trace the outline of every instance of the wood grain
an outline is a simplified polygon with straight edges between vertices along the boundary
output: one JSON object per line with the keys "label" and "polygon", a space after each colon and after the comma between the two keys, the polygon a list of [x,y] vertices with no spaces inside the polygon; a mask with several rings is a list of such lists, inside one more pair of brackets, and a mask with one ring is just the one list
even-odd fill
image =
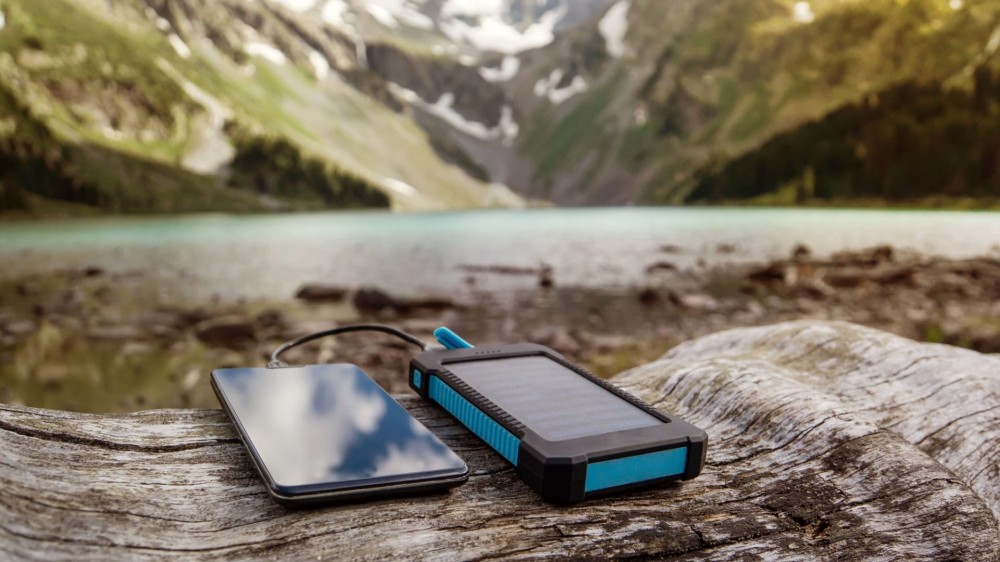
{"label": "wood grain", "polygon": [[414,398],[400,398],[407,408],[465,457],[474,473],[467,484],[445,494],[298,511],[282,508],[269,499],[222,412],[214,410],[162,410],[123,415],[89,415],[0,405],[0,559],[212,558],[341,559],[640,558],[754,560],[856,560],[937,559],[1000,560],[1000,358],[944,346],[921,344],[850,324],[798,322],[719,333],[679,346],[662,359],[619,376],[615,381],[647,400],[706,429],[711,437],[707,468],[695,481],[562,508],[543,503],[522,484],[503,460],[436,409]]}

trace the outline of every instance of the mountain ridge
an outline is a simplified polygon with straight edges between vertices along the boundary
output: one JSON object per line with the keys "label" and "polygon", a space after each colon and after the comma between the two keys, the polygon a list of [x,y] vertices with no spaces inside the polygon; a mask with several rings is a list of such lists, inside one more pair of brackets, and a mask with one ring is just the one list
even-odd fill
{"label": "mountain ridge", "polygon": [[[409,210],[492,206],[522,206],[525,200],[565,205],[730,203],[739,201],[790,204],[809,202],[803,177],[819,173],[820,194],[835,200],[907,200],[911,194],[882,189],[879,176],[851,174],[857,185],[832,189],[847,176],[817,163],[752,176],[763,183],[752,190],[718,187],[719,181],[731,184],[738,161],[771,162],[775,139],[801,137],[838,112],[854,115],[851,131],[875,127],[864,120],[884,118],[848,110],[903,83],[930,84],[938,90],[939,118],[969,119],[962,96],[976,91],[975,73],[999,70],[1000,8],[985,0],[810,0],[587,0],[474,2],[463,0],[226,0],[205,4],[190,0],[132,0],[110,4],[94,0],[8,0],[0,5],[0,64],[10,96],[41,121],[76,159],[55,170],[97,169],[74,146],[94,146],[139,170],[155,165],[160,176],[218,194],[212,208],[246,210],[311,208],[353,203],[330,198],[333,192],[364,183],[356,201]],[[105,172],[83,177],[110,198],[126,193],[128,204],[110,207],[131,212],[171,210],[165,200],[174,189],[155,184],[156,195],[136,194],[118,178],[109,189]],[[995,176],[954,171],[930,196],[1000,198]],[[270,179],[247,180],[263,170],[238,157],[233,130],[262,137],[254,146],[259,159],[284,158],[285,165]],[[311,178],[288,198],[273,182],[281,178]],[[963,139],[969,153],[992,159],[982,136]],[[958,176],[977,185],[955,191]],[[317,173],[317,161],[331,172]]]}

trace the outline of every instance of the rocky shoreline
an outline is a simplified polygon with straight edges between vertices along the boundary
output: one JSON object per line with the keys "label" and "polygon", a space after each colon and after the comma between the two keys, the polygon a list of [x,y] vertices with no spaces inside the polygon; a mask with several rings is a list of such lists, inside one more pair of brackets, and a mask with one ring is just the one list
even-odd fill
{"label": "rocky shoreline", "polygon": [[[533,341],[551,346],[605,377],[653,359],[680,342],[723,329],[805,318],[843,320],[887,330],[919,341],[942,342],[990,353],[1000,352],[1000,260],[990,257],[951,261],[902,252],[886,246],[818,258],[802,245],[787,258],[761,264],[682,269],[669,261],[678,248],[668,246],[651,259],[642,286],[596,290],[557,286],[552,268],[544,265],[530,271],[502,266],[463,266],[468,290],[457,295],[404,298],[375,287],[337,287],[320,283],[304,285],[293,298],[272,302],[202,303],[186,306],[156,304],[155,289],[127,290],[123,287],[145,287],[143,273],[110,273],[96,267],[0,281],[0,400],[4,402],[94,412],[125,411],[157,407],[215,406],[215,399],[207,382],[207,374],[216,367],[263,365],[267,353],[281,341],[346,322],[381,321],[400,326],[429,341],[434,327],[448,324],[474,342]],[[413,350],[392,338],[365,334],[329,339],[289,353],[288,360],[299,362],[350,361],[358,364],[390,391],[404,392],[406,364]],[[479,291],[476,280],[482,275],[535,275],[537,289],[502,292]]]}

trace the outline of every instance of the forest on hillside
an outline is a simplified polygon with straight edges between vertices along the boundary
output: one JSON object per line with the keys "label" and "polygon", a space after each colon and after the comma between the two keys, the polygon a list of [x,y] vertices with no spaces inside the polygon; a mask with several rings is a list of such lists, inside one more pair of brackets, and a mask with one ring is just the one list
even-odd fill
{"label": "forest on hillside", "polygon": [[905,81],[841,107],[821,118],[774,137],[756,149],[723,164],[711,163],[697,171],[686,202],[716,202],[753,200],[778,189],[787,196],[786,203],[867,198],[906,203],[937,196],[956,198],[1000,198],[1000,73],[981,66],[974,71],[973,87],[963,89],[936,82]]}
{"label": "forest on hillside", "polygon": [[179,167],[129,154],[91,143],[73,143],[60,139],[44,121],[33,115],[31,109],[0,83],[0,211],[29,211],[41,201],[49,208],[54,204],[78,211],[89,208],[125,213],[219,211],[252,211],[264,209],[261,196],[277,197],[289,209],[327,206],[341,208],[387,208],[390,202],[387,196],[366,180],[341,170],[321,159],[304,154],[297,146],[280,136],[264,136],[233,125],[228,128],[235,145],[235,158],[229,166],[225,185],[217,177],[195,174]]}

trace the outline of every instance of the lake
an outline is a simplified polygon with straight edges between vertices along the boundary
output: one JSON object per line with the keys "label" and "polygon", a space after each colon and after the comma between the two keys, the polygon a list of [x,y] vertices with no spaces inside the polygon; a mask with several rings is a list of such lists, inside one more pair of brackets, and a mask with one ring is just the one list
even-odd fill
{"label": "lake", "polygon": [[[462,265],[552,266],[558,286],[627,287],[642,284],[648,264],[665,259],[682,268],[764,260],[787,256],[796,244],[806,244],[818,255],[881,244],[952,258],[1000,254],[1000,213],[875,210],[819,210],[739,208],[616,208],[472,211],[449,213],[396,214],[377,212],[338,212],[286,215],[238,216],[214,215],[80,219],[0,224],[0,256],[5,276],[96,266],[115,272],[142,271],[144,283],[152,279],[163,299],[245,298],[287,299],[305,282],[325,282],[345,286],[376,285],[401,294],[448,294],[465,290],[472,280]],[[501,290],[533,286],[537,281],[531,276],[475,275],[477,290]],[[664,244],[678,247],[673,253],[662,252]],[[734,251],[720,251],[720,245],[736,246]]]}

